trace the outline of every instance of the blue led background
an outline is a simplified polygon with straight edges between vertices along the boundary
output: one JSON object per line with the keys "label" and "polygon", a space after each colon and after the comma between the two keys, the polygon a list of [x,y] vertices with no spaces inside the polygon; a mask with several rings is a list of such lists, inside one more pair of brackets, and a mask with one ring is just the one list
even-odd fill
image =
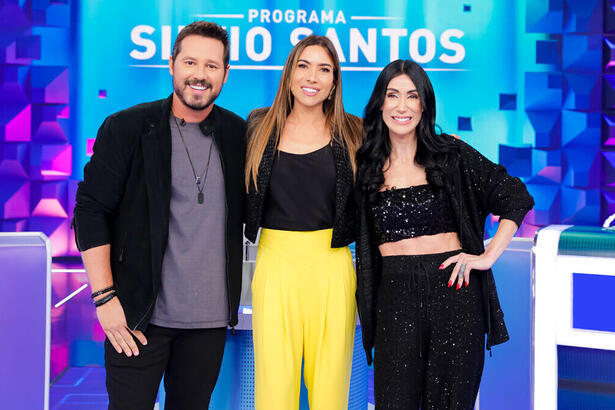
{"label": "blue led background", "polygon": [[[211,19],[228,28],[231,35],[231,74],[217,103],[245,117],[251,109],[271,104],[292,37],[306,34],[306,30],[334,37],[343,56],[344,101],[349,112],[360,115],[380,69],[396,56],[420,62],[428,70],[437,94],[438,123],[445,132],[456,133],[494,161],[504,164],[512,174],[524,178],[537,203],[518,234],[531,237],[538,227],[554,223],[597,225],[615,210],[615,14],[610,0],[455,1],[451,0],[366,2],[346,1],[190,1],[186,0],[81,2],[66,0],[6,0],[0,4],[0,65],[0,225],[3,231],[41,230],[52,239],[54,256],[78,255],[70,228],[75,189],[99,125],[107,115],[137,103],[163,98],[171,92],[171,81],[166,64],[178,28],[197,19]],[[487,221],[487,235],[491,236],[497,227],[496,218]]]}

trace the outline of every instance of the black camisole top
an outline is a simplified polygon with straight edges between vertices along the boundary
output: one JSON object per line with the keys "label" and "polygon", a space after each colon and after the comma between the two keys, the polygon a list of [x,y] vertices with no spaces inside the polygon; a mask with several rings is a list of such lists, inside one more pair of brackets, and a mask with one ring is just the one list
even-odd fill
{"label": "black camisole top", "polygon": [[306,154],[294,154],[281,151],[276,152],[272,168],[268,191],[265,198],[262,227],[272,229],[298,231],[311,231],[332,228],[334,220],[336,184],[336,173],[333,153],[330,143],[322,148]]}
{"label": "black camisole top", "polygon": [[393,242],[404,239],[447,232],[457,232],[449,202],[444,195],[439,194],[433,187],[427,184],[404,188],[387,190],[378,193],[377,201],[370,206],[371,217],[378,244]]}

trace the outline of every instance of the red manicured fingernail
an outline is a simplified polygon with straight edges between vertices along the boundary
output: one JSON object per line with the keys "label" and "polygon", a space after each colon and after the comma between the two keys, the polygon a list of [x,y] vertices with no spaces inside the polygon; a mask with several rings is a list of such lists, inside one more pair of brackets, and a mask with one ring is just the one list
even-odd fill
{"label": "red manicured fingernail", "polygon": [[466,282],[465,285],[466,289],[467,288],[469,284]]}
{"label": "red manicured fingernail", "polygon": [[448,282],[448,287],[450,288],[452,285],[453,281],[452,280]]}
{"label": "red manicured fingernail", "polygon": [[445,265],[441,264],[439,268],[440,270],[444,268],[442,267]]}
{"label": "red manicured fingernail", "polygon": [[457,290],[459,290],[461,288],[461,284],[459,283],[458,282],[456,289]]}

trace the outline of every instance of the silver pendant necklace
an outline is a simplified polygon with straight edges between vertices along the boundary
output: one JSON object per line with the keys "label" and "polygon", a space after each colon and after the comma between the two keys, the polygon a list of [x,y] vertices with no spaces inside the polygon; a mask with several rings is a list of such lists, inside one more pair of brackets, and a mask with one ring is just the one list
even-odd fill
{"label": "silver pendant necklace", "polygon": [[173,114],[174,121],[176,125],[183,145],[185,149],[192,172],[194,177],[198,192],[197,195],[197,204],[204,204],[204,193],[203,193],[208,173],[211,156],[213,141],[213,136],[210,144],[206,166],[201,176],[197,176],[193,162],[190,155],[189,150],[185,142],[179,123],[178,125],[177,117]]}

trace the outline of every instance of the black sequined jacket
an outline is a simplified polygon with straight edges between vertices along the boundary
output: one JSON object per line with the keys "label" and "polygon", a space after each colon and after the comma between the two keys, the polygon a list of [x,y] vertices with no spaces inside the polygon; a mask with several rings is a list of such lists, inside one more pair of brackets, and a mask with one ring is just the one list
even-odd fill
{"label": "black sequined jacket", "polygon": [[[427,170],[429,184],[442,188],[448,197],[458,229],[459,238],[464,252],[481,255],[484,251],[483,237],[485,220],[489,213],[497,215],[502,219],[510,219],[520,226],[526,214],[534,205],[533,199],[520,179],[509,175],[504,167],[490,161],[466,143],[454,140],[455,152],[448,164],[441,164]],[[359,207],[358,235],[356,244],[357,280],[357,303],[362,328],[363,344],[367,355],[368,363],[372,362],[376,321],[375,305],[381,272],[381,258],[373,231],[368,208],[367,197],[357,188],[354,193]],[[482,288],[487,339],[486,346],[489,351],[492,346],[505,342],[509,339],[498,298],[492,269],[483,272],[480,284]]]}
{"label": "black sequined jacket", "polygon": [[[336,196],[332,239],[331,248],[343,247],[355,241],[356,210],[353,194],[354,178],[348,152],[334,137],[332,141],[332,150],[335,162],[336,177],[335,188]],[[258,190],[251,184],[247,194],[246,207],[246,216],[244,236],[254,244],[261,224],[265,200],[271,175],[272,167],[276,151],[275,136],[271,134],[261,160],[257,177]],[[252,114],[248,118],[248,130],[252,119]]]}

